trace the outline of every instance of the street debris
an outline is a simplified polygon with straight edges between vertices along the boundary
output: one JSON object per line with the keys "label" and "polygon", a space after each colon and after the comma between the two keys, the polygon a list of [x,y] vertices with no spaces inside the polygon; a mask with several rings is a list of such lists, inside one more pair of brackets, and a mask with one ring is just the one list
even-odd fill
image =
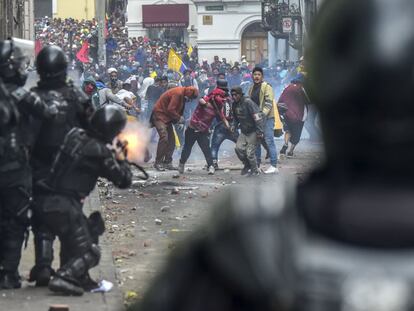
{"label": "street debris", "polygon": [[[175,187],[171,189],[171,194],[176,195],[180,193],[179,189],[177,188],[179,187]],[[163,189],[170,190],[166,188],[165,188]]]}
{"label": "street debris", "polygon": [[155,218],[155,224],[157,225],[161,225],[162,224],[162,220],[157,218],[156,220]]}
{"label": "street debris", "polygon": [[169,212],[171,208],[168,206],[164,206],[162,207],[161,207],[160,211],[163,212]]}
{"label": "street debris", "polygon": [[57,305],[50,305],[49,310],[50,311],[69,311],[69,306],[67,305],[55,304]]}
{"label": "street debris", "polygon": [[178,186],[176,187],[165,187],[162,189],[167,190],[179,190],[177,191],[183,190],[181,191],[196,190],[200,188],[197,186]]}
{"label": "street debris", "polygon": [[103,292],[107,292],[111,291],[113,287],[113,283],[109,281],[103,280],[101,281],[100,281],[97,288],[91,290],[92,293]]}
{"label": "street debris", "polygon": [[137,298],[138,296],[137,292],[133,291],[127,291],[125,295],[125,299],[128,300],[132,300]]}

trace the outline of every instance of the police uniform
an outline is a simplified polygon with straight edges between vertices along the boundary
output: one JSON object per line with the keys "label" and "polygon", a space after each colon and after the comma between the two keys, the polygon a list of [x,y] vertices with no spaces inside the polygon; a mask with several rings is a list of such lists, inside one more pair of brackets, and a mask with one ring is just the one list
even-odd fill
{"label": "police uniform", "polygon": [[[64,53],[59,47],[53,46],[48,46],[41,51],[37,57],[37,69],[40,75],[40,79],[37,86],[31,89],[37,94],[49,105],[54,105],[57,109],[57,114],[55,118],[36,124],[37,139],[33,149],[33,153],[31,163],[33,170],[33,192],[35,204],[39,205],[37,198],[39,192],[38,181],[45,179],[50,171],[55,157],[67,133],[74,127],[87,128],[90,116],[94,108],[89,98],[82,90],[66,79],[67,62]],[[30,281],[36,281],[37,286],[46,286],[52,273],[51,264],[53,260],[53,243],[55,236],[44,232],[40,234],[38,228],[39,222],[33,225],[33,230],[35,238],[35,265],[32,269],[30,275]],[[34,211],[35,215],[38,209],[36,207]],[[65,252],[61,251],[61,257]]]}
{"label": "police uniform", "polygon": [[23,60],[18,58],[18,50],[9,39],[0,43],[0,54],[9,55],[4,58],[0,57],[0,67],[4,64],[8,64],[6,69],[0,71],[7,83],[1,85],[1,100],[7,101],[9,105],[8,117],[2,120],[6,123],[1,124],[0,137],[0,237],[0,288],[7,289],[21,287],[18,270],[25,233],[29,224],[29,213],[32,197],[32,173],[29,164],[29,157],[35,138],[33,134],[33,124],[34,118],[43,119],[53,118],[56,112],[54,108],[46,105],[36,94],[27,91],[21,87],[25,82],[25,75],[19,71],[8,72],[16,63]]}
{"label": "police uniform", "polygon": [[[78,128],[73,128],[67,135],[50,173],[46,180],[39,182],[34,221],[39,235],[53,234],[58,236],[61,242],[62,249],[65,253],[59,269],[49,284],[49,288],[53,291],[76,295],[81,295],[84,287],[88,285],[83,283],[84,279],[88,277],[88,270],[98,264],[100,256],[100,251],[98,245],[98,236],[104,232],[104,221],[96,214],[90,218],[86,218],[82,211],[83,201],[94,188],[98,177],[103,177],[111,181],[119,188],[127,188],[131,183],[132,175],[128,162],[116,160],[113,151],[106,146],[110,140],[106,140],[100,131],[88,131]],[[108,105],[96,111],[112,109],[118,109],[121,116],[126,114],[113,105]],[[113,125],[109,123],[105,126],[111,127]]]}

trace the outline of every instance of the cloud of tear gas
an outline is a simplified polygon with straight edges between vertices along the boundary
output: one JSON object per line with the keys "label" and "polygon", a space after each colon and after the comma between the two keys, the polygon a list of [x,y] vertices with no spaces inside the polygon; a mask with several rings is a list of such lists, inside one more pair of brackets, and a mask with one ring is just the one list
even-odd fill
{"label": "cloud of tear gas", "polygon": [[144,160],[146,150],[149,142],[150,136],[150,130],[143,124],[138,121],[134,118],[128,118],[128,121],[123,131],[118,135],[118,139],[123,142],[128,142],[126,147],[127,151],[127,159],[132,162],[138,163]]}

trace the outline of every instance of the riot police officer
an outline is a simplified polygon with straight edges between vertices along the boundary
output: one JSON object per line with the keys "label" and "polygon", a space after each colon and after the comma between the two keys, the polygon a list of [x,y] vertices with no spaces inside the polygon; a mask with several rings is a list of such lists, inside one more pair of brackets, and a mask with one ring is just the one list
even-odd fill
{"label": "riot police officer", "polygon": [[[34,185],[33,189],[35,202],[37,194],[37,181],[45,178],[49,172],[60,146],[63,142],[65,135],[74,127],[87,128],[90,116],[93,111],[93,106],[87,95],[79,88],[67,79],[67,67],[68,63],[65,55],[61,48],[56,46],[47,46],[40,51],[36,59],[37,72],[38,72],[40,79],[37,85],[33,90],[47,103],[57,106],[58,114],[54,119],[39,124],[39,133],[33,151],[32,165],[33,169]],[[30,274],[30,281],[36,281],[37,286],[47,286],[51,275],[53,271],[50,265],[53,259],[53,244],[54,236],[42,236],[37,232],[37,228],[34,225],[33,229],[35,237],[35,250],[36,262]],[[62,257],[65,250],[61,250]]]}
{"label": "riot police officer", "polygon": [[414,74],[414,2],[410,0],[385,1],[381,0],[338,0],[323,2],[310,37],[311,46],[307,55],[309,63],[308,80],[311,99],[318,107],[324,132],[326,162],[299,186],[288,182],[266,187],[251,188],[228,193],[218,205],[204,229],[189,242],[185,248],[179,250],[144,298],[139,310],[308,310],[410,310],[413,306],[414,264],[412,258],[414,251],[413,183],[414,133]]}
{"label": "riot police officer", "polygon": [[100,257],[100,250],[98,246],[98,236],[104,232],[104,222],[98,213],[87,219],[82,212],[82,205],[84,200],[94,188],[98,177],[102,176],[113,182],[118,188],[126,188],[131,184],[132,174],[128,163],[119,157],[107,147],[126,125],[126,113],[115,105],[105,105],[97,110],[92,117],[89,130],[74,128],[68,133],[55,161],[50,174],[45,181],[40,182],[34,217],[37,233],[42,235],[51,233],[58,236],[66,253],[65,260],[49,283],[49,289],[55,292],[72,295],[82,295],[84,290],[90,288],[88,270],[98,264]]}
{"label": "riot police officer", "polygon": [[25,70],[26,58],[12,40],[0,41],[0,78],[2,79],[0,87],[0,100],[2,104],[0,131],[0,289],[18,288],[21,286],[18,268],[21,256],[21,250],[26,230],[29,223],[29,209],[31,201],[32,183],[32,176],[29,164],[29,157],[35,138],[33,134],[34,118],[45,119],[52,119],[56,112],[53,106],[48,106],[35,94],[22,89],[27,77]]}

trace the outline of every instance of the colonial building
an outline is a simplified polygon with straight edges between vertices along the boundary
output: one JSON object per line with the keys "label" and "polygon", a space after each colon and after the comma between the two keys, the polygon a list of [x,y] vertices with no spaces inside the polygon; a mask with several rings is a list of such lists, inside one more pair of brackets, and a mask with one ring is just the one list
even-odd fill
{"label": "colonial building", "polygon": [[199,57],[211,60],[217,54],[230,60],[235,61],[240,59],[241,55],[245,55],[250,60],[258,63],[267,58],[267,33],[260,28],[261,14],[261,5],[259,0],[240,0],[236,1],[228,0],[223,1],[199,0],[160,0],[128,0],[128,28],[130,37],[147,36],[154,38],[169,38],[177,41],[182,40],[199,48]]}
{"label": "colonial building", "polygon": [[168,0],[129,0],[127,10],[128,20],[127,24],[130,37],[147,36],[151,38],[158,38],[162,39],[167,38],[178,42],[183,41],[193,45],[198,44],[196,43],[197,35],[197,16],[195,4],[189,0],[176,0],[172,1]]}

